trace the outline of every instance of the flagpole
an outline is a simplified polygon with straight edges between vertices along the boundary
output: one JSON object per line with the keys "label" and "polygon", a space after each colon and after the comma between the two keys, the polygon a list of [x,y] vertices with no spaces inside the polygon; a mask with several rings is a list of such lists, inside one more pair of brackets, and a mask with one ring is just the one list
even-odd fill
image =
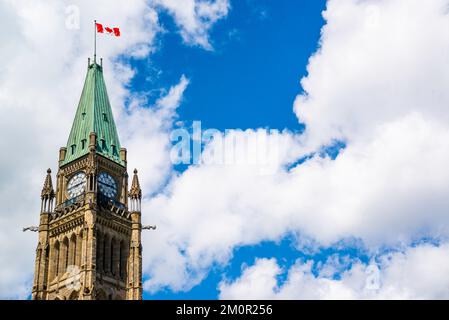
{"label": "flagpole", "polygon": [[96,20],[94,20],[94,64],[96,64],[96,33],[97,35],[96,28]]}

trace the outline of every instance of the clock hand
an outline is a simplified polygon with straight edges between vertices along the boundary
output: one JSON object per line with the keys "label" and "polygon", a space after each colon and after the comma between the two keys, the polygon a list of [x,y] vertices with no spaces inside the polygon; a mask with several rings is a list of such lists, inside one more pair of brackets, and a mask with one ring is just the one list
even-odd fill
{"label": "clock hand", "polygon": [[115,189],[115,186],[114,185],[110,185],[106,183],[102,182],[99,183],[105,186],[107,186],[111,188]]}
{"label": "clock hand", "polygon": [[83,184],[85,184],[85,181],[84,181],[82,182],[81,182],[69,188],[71,188],[72,189],[77,187]]}

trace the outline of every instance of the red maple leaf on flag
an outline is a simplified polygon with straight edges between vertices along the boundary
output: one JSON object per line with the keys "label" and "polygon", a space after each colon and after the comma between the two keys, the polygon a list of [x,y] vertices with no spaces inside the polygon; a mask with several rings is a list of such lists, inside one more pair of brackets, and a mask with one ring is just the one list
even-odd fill
{"label": "red maple leaf on flag", "polygon": [[99,23],[95,23],[96,27],[96,32],[99,33],[104,33],[118,37],[121,35],[120,30],[118,27],[110,28],[112,27],[105,27],[101,24]]}

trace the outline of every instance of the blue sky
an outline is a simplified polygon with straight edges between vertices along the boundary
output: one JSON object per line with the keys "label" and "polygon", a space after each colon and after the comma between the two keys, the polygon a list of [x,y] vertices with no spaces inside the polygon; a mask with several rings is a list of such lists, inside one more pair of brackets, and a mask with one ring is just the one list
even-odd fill
{"label": "blue sky", "polygon": [[[215,128],[221,130],[232,128],[244,129],[261,127],[280,130],[287,129],[299,133],[304,129],[293,112],[293,103],[295,98],[302,90],[299,81],[306,73],[306,68],[309,57],[317,50],[321,27],[325,24],[321,14],[325,7],[325,1],[232,1],[232,9],[226,18],[215,25],[211,33],[211,41],[215,50],[210,51],[194,46],[186,46],[177,32],[172,17],[162,14],[161,23],[167,31],[158,38],[159,50],[146,60],[133,61],[133,65],[139,72],[130,85],[133,91],[148,91],[149,86],[155,89],[149,100],[156,100],[161,93],[156,89],[167,87],[179,80],[182,74],[187,74],[191,82],[183,97],[183,101],[178,110],[179,120],[188,123],[195,120],[201,120],[203,128]],[[145,292],[144,299],[218,299],[218,284],[224,279],[234,279],[240,275],[242,265],[253,265],[256,258],[276,258],[282,266],[288,268],[299,258],[323,262],[337,250],[325,249],[312,255],[305,255],[294,247],[296,237],[289,235],[277,242],[265,242],[252,246],[243,246],[234,250],[232,258],[228,265],[215,265],[201,283],[188,291],[174,292],[167,288],[154,294]],[[363,259],[363,255],[355,249],[347,248],[339,254],[349,254],[354,257]]]}
{"label": "blue sky", "polygon": [[342,269],[331,277],[338,279],[340,273],[351,268],[352,264],[350,261],[359,260],[365,263],[369,262],[369,258],[360,244],[355,243],[326,248],[321,248],[312,252],[304,252],[296,247],[297,239],[294,235],[289,235],[278,241],[264,241],[256,245],[239,247],[234,250],[232,260],[226,265],[215,265],[211,270],[207,278],[198,285],[188,291],[180,292],[176,292],[166,289],[154,294],[144,293],[144,299],[217,299],[219,296],[218,284],[223,280],[232,281],[242,275],[242,268],[254,265],[256,259],[270,259],[275,258],[278,264],[284,271],[277,277],[278,285],[283,285],[287,277],[287,271],[297,260],[304,261],[313,261],[313,274],[318,275],[319,271],[319,266],[326,263],[329,257],[336,255],[350,259],[348,263],[343,265]]}
{"label": "blue sky", "polygon": [[[166,88],[177,81],[183,73],[192,81],[177,112],[181,121],[202,120],[202,127],[219,129],[238,128],[242,129],[264,127],[296,131],[302,129],[292,109],[294,99],[301,90],[299,81],[306,73],[306,66],[310,55],[317,50],[321,26],[324,22],[321,13],[325,6],[325,1],[253,1],[232,1],[232,8],[227,17],[216,24],[212,30],[210,37],[214,47],[213,52],[194,46],[185,46],[170,15],[161,15],[161,23],[167,31],[159,36],[158,41],[159,49],[146,60],[133,63],[139,73],[132,83],[133,90]],[[156,90],[154,98],[159,97]]]}
{"label": "blue sky", "polygon": [[[39,195],[48,166],[57,173],[57,150],[66,143],[85,76],[87,58],[92,56],[92,20],[121,27],[122,37],[99,36],[98,56],[103,57],[104,75],[122,146],[128,148],[128,169],[137,168],[144,195],[142,219],[145,224],[157,224],[157,231],[142,233],[145,299],[283,298],[292,299],[449,298],[449,169],[449,89],[449,16],[446,10],[449,0],[367,0],[276,0],[134,0],[125,5],[118,1],[0,1],[0,16],[6,31],[0,35],[0,57],[5,63],[0,72],[0,111],[9,117],[0,117],[0,136],[13,138],[0,140],[3,149],[15,156],[1,158],[0,200],[8,205],[0,231],[4,245],[0,247],[0,298],[29,298],[37,235],[17,233],[23,225],[38,224]],[[177,129],[192,130],[193,121],[201,121],[202,129],[219,129],[224,143],[238,137],[250,141],[261,138],[277,147],[277,159],[262,153],[261,163],[237,163],[174,165],[170,135]],[[203,152],[220,146],[220,139],[203,142]],[[250,146],[237,155],[256,154]],[[27,149],[34,157],[21,156]]]}
{"label": "blue sky", "polygon": [[[160,22],[166,31],[158,36],[156,42],[159,48],[148,59],[131,61],[132,67],[138,71],[129,88],[134,92],[146,92],[150,104],[166,93],[165,88],[177,82],[182,75],[187,75],[190,83],[177,110],[179,121],[187,128],[192,121],[200,120],[203,128],[215,128],[222,131],[229,128],[246,129],[250,128],[285,129],[300,135],[304,130],[304,126],[293,112],[293,104],[296,97],[304,91],[299,80],[306,76],[309,59],[319,48],[320,32],[325,22],[322,13],[326,6],[326,1],[231,1],[231,9],[226,18],[216,23],[210,33],[213,50],[187,45],[183,42],[171,15],[161,13]],[[255,265],[258,259],[276,259],[277,264],[282,270],[276,277],[278,286],[282,287],[287,280],[288,272],[297,261],[313,261],[311,273],[319,278],[321,268],[335,257],[339,263],[332,263],[336,269],[329,277],[338,281],[344,272],[349,270],[358,262],[368,265],[374,257],[366,249],[362,240],[350,237],[324,247],[319,245],[313,250],[306,250],[297,244],[302,240],[299,234],[286,232],[278,241],[265,241],[252,245],[240,245],[232,249],[231,259],[225,264],[215,263],[207,270],[205,278],[191,289],[175,291],[167,286],[154,293],[144,292],[144,299],[219,299],[219,284],[224,281],[231,283],[243,275],[243,269]],[[321,149],[319,155],[335,159],[345,145],[343,141],[335,141],[327,147]],[[394,252],[401,252],[401,248],[391,248],[387,246],[377,250],[378,255]],[[298,166],[311,157],[307,156],[296,160],[290,167]],[[188,167],[178,166],[174,169],[184,172]]]}

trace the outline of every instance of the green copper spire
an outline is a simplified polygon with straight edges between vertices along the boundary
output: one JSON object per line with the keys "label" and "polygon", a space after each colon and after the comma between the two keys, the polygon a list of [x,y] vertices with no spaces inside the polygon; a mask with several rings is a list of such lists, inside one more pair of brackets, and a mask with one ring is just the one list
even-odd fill
{"label": "green copper spire", "polygon": [[97,133],[97,141],[96,152],[101,155],[119,164],[124,165],[119,154],[120,148],[120,144],[103,76],[102,67],[94,62],[89,65],[82,93],[67,144],[67,150],[65,158],[60,162],[60,166],[64,165],[85,155],[89,152],[89,136],[91,132]]}

